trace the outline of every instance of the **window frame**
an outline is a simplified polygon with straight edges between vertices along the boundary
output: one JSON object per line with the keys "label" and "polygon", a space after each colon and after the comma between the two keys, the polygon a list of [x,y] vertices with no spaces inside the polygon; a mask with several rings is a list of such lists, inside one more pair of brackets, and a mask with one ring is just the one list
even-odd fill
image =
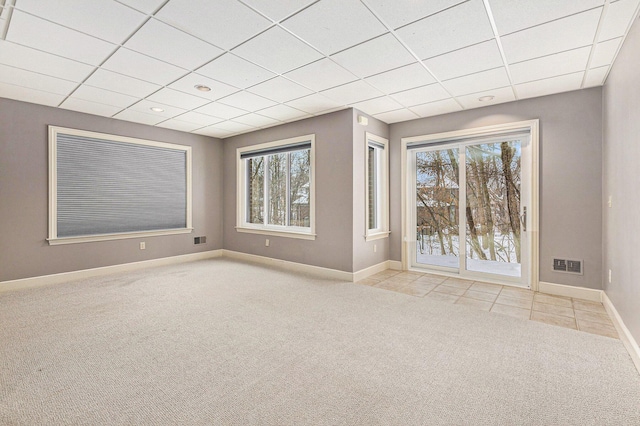
{"label": "window frame", "polygon": [[[57,245],[137,238],[166,235],[184,234],[193,232],[192,217],[192,148],[188,146],[135,138],[48,125],[48,160],[49,172],[48,187],[49,193],[48,226],[48,245]],[[164,229],[102,234],[96,234],[68,237],[58,237],[57,226],[57,210],[58,180],[57,165],[58,161],[57,142],[58,133],[75,136],[99,139],[136,145],[184,151],[186,162],[186,228]]]}
{"label": "window frame", "polygon": [[[389,228],[389,140],[368,132],[365,132],[365,240],[370,241],[384,238],[388,238],[390,233]],[[369,174],[370,147],[373,147],[376,157],[375,159],[377,183],[376,188],[376,210],[378,217],[378,227],[371,229],[369,227],[370,216],[369,209],[370,200],[369,187],[370,172]]]}
{"label": "window frame", "polygon": [[[259,234],[310,240],[315,240],[316,236],[315,215],[315,134],[310,134],[297,137],[237,148],[236,153],[236,205],[236,232]],[[299,144],[310,141],[309,206],[310,227],[285,226],[265,223],[259,224],[247,222],[248,195],[247,184],[248,186],[246,160],[240,157],[244,154],[270,150],[280,147]],[[264,203],[267,207],[269,202],[266,176],[268,172],[267,161],[264,162],[265,184]],[[287,183],[290,178],[290,170],[288,166],[287,171]],[[264,220],[267,221],[267,210],[265,210]],[[287,212],[288,218],[290,214],[290,207]],[[287,190],[287,197],[290,196]]]}

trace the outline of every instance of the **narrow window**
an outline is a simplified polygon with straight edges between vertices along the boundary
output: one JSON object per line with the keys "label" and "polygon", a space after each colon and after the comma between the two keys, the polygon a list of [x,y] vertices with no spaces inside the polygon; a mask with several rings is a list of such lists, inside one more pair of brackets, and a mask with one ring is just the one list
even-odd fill
{"label": "narrow window", "polygon": [[388,140],[369,133],[366,133],[367,144],[366,149],[366,222],[367,226],[366,231],[366,239],[369,240],[387,237],[389,233],[388,216]]}
{"label": "narrow window", "polygon": [[238,221],[236,229],[240,232],[248,232],[281,235],[297,238],[315,239],[313,218],[314,214],[313,172],[314,134],[300,137],[238,149]]}

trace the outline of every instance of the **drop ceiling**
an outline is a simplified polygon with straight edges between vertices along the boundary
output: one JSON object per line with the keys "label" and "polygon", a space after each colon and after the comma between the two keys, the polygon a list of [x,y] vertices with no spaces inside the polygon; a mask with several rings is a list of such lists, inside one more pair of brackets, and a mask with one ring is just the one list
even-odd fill
{"label": "drop ceiling", "polygon": [[[222,138],[353,106],[385,122],[391,123],[561,92],[602,85],[632,23],[638,13],[640,0],[422,0],[11,0],[0,0],[0,97]],[[197,85],[208,86],[209,91],[196,90]]]}

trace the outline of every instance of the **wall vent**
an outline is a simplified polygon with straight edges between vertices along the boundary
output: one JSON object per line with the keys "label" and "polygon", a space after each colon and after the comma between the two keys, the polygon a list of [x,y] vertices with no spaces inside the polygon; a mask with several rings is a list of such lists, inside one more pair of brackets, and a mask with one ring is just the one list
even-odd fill
{"label": "wall vent", "polygon": [[560,272],[567,273],[583,275],[583,271],[582,264],[583,264],[582,260],[570,260],[566,259],[554,258],[553,261],[553,272]]}
{"label": "wall vent", "polygon": [[199,237],[194,237],[194,244],[205,244],[206,242],[206,236],[203,236]]}

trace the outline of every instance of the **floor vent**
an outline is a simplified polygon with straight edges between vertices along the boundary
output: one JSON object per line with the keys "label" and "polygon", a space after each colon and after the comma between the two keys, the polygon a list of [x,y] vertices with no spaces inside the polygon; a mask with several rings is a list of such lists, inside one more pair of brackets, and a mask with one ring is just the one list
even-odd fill
{"label": "floor vent", "polygon": [[583,275],[582,260],[571,260],[555,258],[553,260],[553,272],[560,272]]}
{"label": "floor vent", "polygon": [[194,237],[194,244],[205,244],[206,242],[206,237],[204,236],[200,236],[202,237]]}

